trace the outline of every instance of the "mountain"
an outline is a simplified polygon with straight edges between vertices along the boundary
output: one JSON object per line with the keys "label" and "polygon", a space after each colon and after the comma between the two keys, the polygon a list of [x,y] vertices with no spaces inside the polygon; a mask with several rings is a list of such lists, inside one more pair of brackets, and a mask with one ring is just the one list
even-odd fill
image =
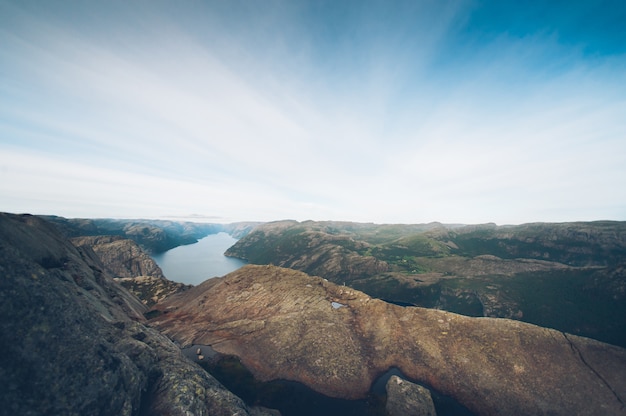
{"label": "mountain", "polygon": [[365,397],[376,377],[392,368],[397,368],[414,381],[430,386],[434,391],[452,397],[477,415],[517,415],[626,414],[626,349],[555,330],[506,319],[468,317],[439,310],[394,305],[371,297],[359,291],[293,270],[274,266],[248,265],[222,278],[211,279],[189,290],[169,297],[155,307],[151,324],[184,346],[205,345],[222,354],[236,356],[261,381],[280,379],[297,381],[329,396],[345,398]]}
{"label": "mountain", "polygon": [[626,223],[610,221],[499,226],[492,224],[469,226],[449,226],[438,223],[415,225],[382,225],[342,222],[280,221],[259,225],[224,254],[244,259],[253,264],[271,264],[295,269],[358,289],[372,296],[400,304],[442,309],[466,315],[509,318],[549,327],[626,347]]}
{"label": "mountain", "polygon": [[117,236],[91,236],[89,237],[75,237],[70,240],[75,246],[88,247],[94,251],[105,268],[121,285],[125,287],[146,305],[150,307],[171,294],[186,290],[190,286],[168,280],[154,260],[134,241]]}
{"label": "mountain", "polygon": [[239,239],[245,236],[250,233],[253,229],[262,224],[261,222],[253,222],[247,221],[249,222],[238,222],[226,224],[222,225],[221,231],[226,232],[234,238]]}
{"label": "mountain", "polygon": [[162,220],[112,219],[71,219],[55,216],[42,216],[42,218],[57,225],[62,233],[68,237],[114,235],[133,240],[150,253],[160,253],[181,245],[191,244],[208,235],[225,231],[239,239],[260,223],[250,222],[241,222],[229,224],[217,224]]}
{"label": "mountain", "polygon": [[148,310],[139,300],[116,282],[90,247],[85,245],[74,246],[54,225],[40,218],[28,215],[0,214],[0,359],[0,412],[4,414],[29,415],[234,415],[276,414],[260,409],[250,408],[239,398],[227,390],[211,376],[184,356],[174,343],[146,324],[144,313]]}

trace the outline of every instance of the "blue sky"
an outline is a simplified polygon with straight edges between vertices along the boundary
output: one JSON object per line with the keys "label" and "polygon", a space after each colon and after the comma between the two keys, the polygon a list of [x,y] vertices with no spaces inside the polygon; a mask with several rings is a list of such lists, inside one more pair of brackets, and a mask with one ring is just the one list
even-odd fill
{"label": "blue sky", "polygon": [[79,217],[159,218],[198,215],[215,222],[286,219],[345,220],[385,223],[512,223],[611,219],[626,220],[626,29],[626,3],[619,1],[378,1],[0,1],[0,210]]}

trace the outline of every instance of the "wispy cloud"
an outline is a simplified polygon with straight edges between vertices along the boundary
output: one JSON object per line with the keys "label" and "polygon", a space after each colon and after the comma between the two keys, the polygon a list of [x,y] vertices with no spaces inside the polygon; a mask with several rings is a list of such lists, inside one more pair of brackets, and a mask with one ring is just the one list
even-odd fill
{"label": "wispy cloud", "polygon": [[395,10],[382,3],[369,7],[277,3],[261,12],[249,4],[239,11],[234,6],[203,4],[195,8],[143,8],[141,4],[102,6],[95,12],[86,6],[76,9],[76,22],[63,13],[8,4],[12,20],[5,17],[0,42],[0,209],[77,216],[150,216],[200,214],[237,219],[347,219],[384,222],[446,221],[451,222],[523,222],[626,217],[626,196],[619,186],[626,181],[626,75],[624,55],[586,56],[547,29],[506,34],[467,30],[474,10],[466,2],[419,3]]}

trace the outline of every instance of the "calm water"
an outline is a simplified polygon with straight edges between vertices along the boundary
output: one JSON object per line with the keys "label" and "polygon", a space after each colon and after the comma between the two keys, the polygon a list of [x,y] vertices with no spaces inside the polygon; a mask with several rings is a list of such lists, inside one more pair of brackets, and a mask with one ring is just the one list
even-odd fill
{"label": "calm water", "polygon": [[180,246],[157,255],[153,255],[153,258],[161,268],[165,276],[170,280],[187,284],[197,285],[210,278],[226,275],[246,264],[244,261],[224,256],[223,253],[237,241],[227,233],[222,232],[210,235],[200,240],[195,244]]}

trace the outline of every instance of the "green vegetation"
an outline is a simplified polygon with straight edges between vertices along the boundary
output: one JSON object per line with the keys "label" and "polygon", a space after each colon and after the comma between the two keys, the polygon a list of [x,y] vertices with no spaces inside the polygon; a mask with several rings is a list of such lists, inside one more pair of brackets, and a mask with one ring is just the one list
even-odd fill
{"label": "green vegetation", "polygon": [[580,270],[554,271],[548,273],[520,274],[506,281],[506,286],[509,291],[516,296],[524,313],[524,321],[543,326],[557,329],[574,334],[581,335],[618,345],[626,346],[626,303],[623,298],[619,299],[612,296],[605,296],[602,292],[602,288],[595,287],[590,283],[598,271],[586,269]]}

